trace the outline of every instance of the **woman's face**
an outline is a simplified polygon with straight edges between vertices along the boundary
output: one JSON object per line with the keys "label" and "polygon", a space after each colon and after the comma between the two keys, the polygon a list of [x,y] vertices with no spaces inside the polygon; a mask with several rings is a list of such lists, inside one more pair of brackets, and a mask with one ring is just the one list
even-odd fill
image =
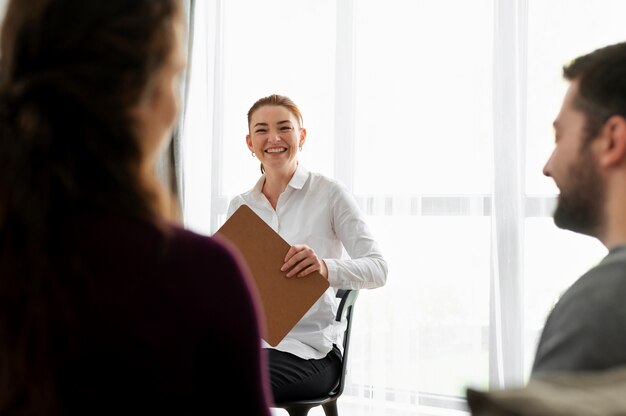
{"label": "woman's face", "polygon": [[133,114],[135,118],[139,140],[139,144],[143,154],[143,158],[148,168],[152,168],[156,158],[170,137],[179,114],[179,79],[185,67],[185,59],[183,49],[183,36],[184,24],[180,10],[175,16],[173,31],[174,36],[172,50],[161,68],[153,74],[148,83],[147,89],[141,100],[135,108]]}
{"label": "woman's face", "polygon": [[246,141],[249,148],[261,162],[267,172],[275,171],[290,175],[295,171],[297,164],[297,155],[299,147],[303,145],[306,137],[306,130],[300,126],[298,119],[286,108],[282,106],[267,105],[259,108],[252,114],[249,128],[250,132],[246,137]]}

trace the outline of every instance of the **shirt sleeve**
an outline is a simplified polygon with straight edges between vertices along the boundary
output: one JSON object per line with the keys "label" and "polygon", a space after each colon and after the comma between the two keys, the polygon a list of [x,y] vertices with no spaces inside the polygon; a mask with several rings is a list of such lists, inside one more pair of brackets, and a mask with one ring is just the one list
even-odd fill
{"label": "shirt sleeve", "polygon": [[331,220],[334,231],[342,243],[350,259],[323,259],[328,269],[328,279],[331,286],[344,289],[370,289],[383,286],[386,282],[388,267],[377,242],[374,238],[354,197],[341,184],[335,184],[330,191]]}
{"label": "shirt sleeve", "polygon": [[228,209],[227,210],[227,214],[226,219],[230,218],[232,215],[244,202],[241,196],[235,196],[229,203]]}

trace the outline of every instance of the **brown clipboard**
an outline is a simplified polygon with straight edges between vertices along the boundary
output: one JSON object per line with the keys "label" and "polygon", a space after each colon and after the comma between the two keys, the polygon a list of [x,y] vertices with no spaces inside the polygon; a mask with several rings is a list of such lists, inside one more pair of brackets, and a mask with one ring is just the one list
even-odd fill
{"label": "brown clipboard", "polygon": [[284,257],[291,246],[285,240],[268,225],[247,205],[242,205],[233,213],[216,233],[230,241],[241,253],[256,283],[266,322],[266,333],[263,338],[272,346],[276,346],[320,297],[329,286],[329,281],[316,271],[303,278],[286,278],[286,272],[280,270],[284,262]]}

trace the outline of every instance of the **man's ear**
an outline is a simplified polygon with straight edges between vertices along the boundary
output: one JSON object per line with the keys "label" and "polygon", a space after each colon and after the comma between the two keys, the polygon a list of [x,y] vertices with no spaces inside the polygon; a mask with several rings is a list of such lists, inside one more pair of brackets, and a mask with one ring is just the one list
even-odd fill
{"label": "man's ear", "polygon": [[599,162],[601,166],[608,167],[624,163],[626,162],[626,119],[623,117],[618,115],[614,115],[607,120],[601,130],[601,141],[599,157]]}

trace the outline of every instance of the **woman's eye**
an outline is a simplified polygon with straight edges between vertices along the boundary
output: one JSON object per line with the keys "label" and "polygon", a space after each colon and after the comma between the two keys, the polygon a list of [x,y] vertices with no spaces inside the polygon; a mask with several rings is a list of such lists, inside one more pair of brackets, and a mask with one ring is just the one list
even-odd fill
{"label": "woman's eye", "polygon": [[292,129],[292,127],[288,126],[283,126],[285,127],[281,127],[281,131],[288,131]]}
{"label": "woman's eye", "polygon": [[254,132],[257,133],[264,133],[268,130],[264,129],[258,129]]}

